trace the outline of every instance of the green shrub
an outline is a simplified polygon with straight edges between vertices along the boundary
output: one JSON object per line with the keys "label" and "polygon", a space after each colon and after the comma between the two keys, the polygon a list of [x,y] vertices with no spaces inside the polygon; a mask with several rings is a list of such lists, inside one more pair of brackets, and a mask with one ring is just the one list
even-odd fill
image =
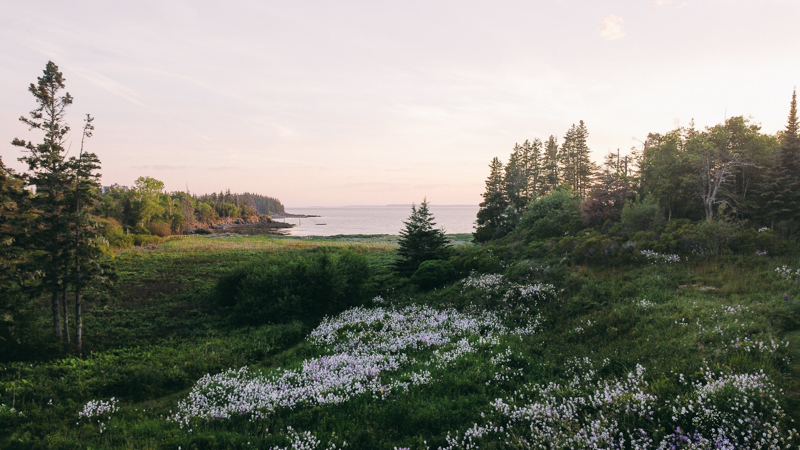
{"label": "green shrub", "polygon": [[473,271],[481,273],[496,273],[503,270],[506,249],[503,247],[497,247],[490,244],[478,246],[465,246],[456,248],[453,255],[449,260],[459,274],[463,276]]}
{"label": "green shrub", "polygon": [[643,199],[638,199],[626,202],[621,213],[621,220],[623,227],[627,229],[631,232],[644,231],[649,231],[661,226],[664,222],[663,212],[657,200],[651,196],[647,196]]}
{"label": "green shrub", "polygon": [[237,269],[222,277],[217,283],[217,299],[221,306],[230,308],[233,320],[238,324],[284,323],[294,320],[315,320],[327,315],[331,315],[363,302],[367,294],[365,286],[372,272],[364,256],[348,251],[332,254],[326,250],[304,257],[273,256]]}
{"label": "green shrub", "polygon": [[103,228],[103,233],[107,240],[110,246],[120,248],[127,248],[134,245],[134,238],[126,233],[120,223],[114,219],[109,219],[105,221]]}
{"label": "green shrub", "polygon": [[450,262],[441,260],[431,260],[423,262],[412,276],[410,280],[412,283],[424,289],[429,289],[442,286],[456,277],[456,271],[454,267]]}
{"label": "green shrub", "polygon": [[559,188],[549,195],[530,203],[515,231],[524,235],[527,241],[534,241],[554,238],[572,234],[579,230],[581,226],[580,213],[580,198],[569,190],[564,188]]}
{"label": "green shrub", "polygon": [[164,239],[158,236],[142,234],[135,234],[131,236],[135,246],[140,246],[157,245],[163,243]]}
{"label": "green shrub", "polygon": [[163,221],[153,221],[148,227],[149,231],[154,235],[162,237],[170,236],[171,232],[171,227],[170,223]]}

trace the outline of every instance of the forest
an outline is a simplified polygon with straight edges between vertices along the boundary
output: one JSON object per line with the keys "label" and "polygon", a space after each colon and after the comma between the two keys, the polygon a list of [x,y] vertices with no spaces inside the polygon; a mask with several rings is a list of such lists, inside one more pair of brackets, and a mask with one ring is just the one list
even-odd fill
{"label": "forest", "polygon": [[262,216],[284,213],[284,207],[278,199],[262,195],[249,193],[233,194],[228,190],[224,192],[200,195],[193,195],[187,192],[179,192],[165,193],[163,182],[150,177],[139,177],[131,188],[112,184],[101,196],[95,212],[97,216],[107,221],[104,226],[105,235],[113,246],[131,245],[134,241],[128,237],[132,233],[136,235],[153,235],[162,237],[190,232],[199,226],[207,225],[219,220],[233,219],[256,220]]}
{"label": "forest", "polygon": [[398,235],[313,237],[184,234],[192,223],[243,219],[284,211],[277,199],[251,194],[165,193],[162,181],[143,176],[131,187],[99,185],[100,160],[89,150],[94,118],[85,115],[79,153],[67,157],[65,110],[72,102],[58,67],[51,62],[30,89],[38,108],[20,119],[42,140],[13,139],[28,169],[19,174],[0,164],[0,445],[10,449],[145,448],[172,449],[592,449],[787,449],[799,446],[800,394],[800,149],[796,97],[792,95],[786,129],[767,135],[752,120],[737,116],[701,131],[690,126],[648,136],[631,155],[608,154],[601,166],[591,162],[586,123],[573,124],[563,138],[533,139],[514,146],[507,163],[492,159],[473,235],[450,235],[438,227],[426,201],[414,206]]}
{"label": "forest", "polygon": [[676,220],[681,224],[702,221],[737,228],[767,229],[782,237],[796,238],[800,221],[800,153],[796,97],[793,92],[787,127],[776,135],[762,133],[759,125],[741,116],[729,118],[724,123],[698,131],[693,124],[664,133],[651,133],[631,155],[621,156],[619,152],[607,154],[601,167],[591,161],[586,141],[588,132],[584,122],[571,126],[559,147],[556,137],[550,136],[545,143],[538,139],[516,144],[505,166],[498,158],[492,160],[477,222],[476,240],[484,242],[505,236],[515,228],[531,205],[559,191],[558,195],[571,197],[578,212],[577,221],[562,231],[574,231],[578,228],[590,228],[607,232],[615,227],[638,231],[648,231]]}

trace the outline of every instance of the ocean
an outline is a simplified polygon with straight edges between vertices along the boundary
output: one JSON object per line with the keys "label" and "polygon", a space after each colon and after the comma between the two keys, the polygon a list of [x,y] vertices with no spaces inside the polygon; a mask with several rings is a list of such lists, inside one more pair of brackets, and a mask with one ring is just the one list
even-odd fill
{"label": "ocean", "polygon": [[[319,207],[297,208],[287,208],[286,212],[290,214],[307,215],[317,215],[321,217],[275,219],[296,225],[288,230],[290,235],[299,236],[323,236],[365,234],[369,235],[378,234],[385,234],[396,235],[404,228],[403,222],[407,220],[411,213],[411,205],[386,206]],[[466,206],[428,205],[437,228],[444,228],[446,233],[473,233],[474,225],[479,206]]]}

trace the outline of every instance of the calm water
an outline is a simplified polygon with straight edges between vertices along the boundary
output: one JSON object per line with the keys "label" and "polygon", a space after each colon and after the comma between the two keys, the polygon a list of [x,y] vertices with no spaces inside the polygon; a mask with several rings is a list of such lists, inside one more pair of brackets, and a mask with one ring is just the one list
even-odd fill
{"label": "calm water", "polygon": [[[298,218],[287,218],[285,222],[297,225],[289,230],[289,234],[297,236],[324,236],[354,234],[386,234],[397,235],[404,226],[403,222],[411,215],[411,206],[368,206],[370,207],[310,208],[287,208],[287,213],[293,214],[316,215],[321,217]],[[473,233],[474,225],[479,206],[438,206],[430,205],[429,208],[435,219],[437,229],[443,227],[446,233]]]}

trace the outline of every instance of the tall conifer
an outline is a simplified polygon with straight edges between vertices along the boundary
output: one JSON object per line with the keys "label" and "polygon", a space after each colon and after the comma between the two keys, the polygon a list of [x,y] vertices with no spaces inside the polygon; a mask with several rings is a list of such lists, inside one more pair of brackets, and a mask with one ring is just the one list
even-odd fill
{"label": "tall conifer", "polygon": [[796,229],[800,224],[800,124],[798,119],[796,95],[796,89],[792,96],[786,129],[781,136],[781,143],[771,169],[763,182],[761,195],[765,214],[771,226],[783,221],[790,223],[792,229]]}
{"label": "tall conifer", "polygon": [[544,149],[544,153],[542,166],[543,170],[543,181],[541,185],[539,194],[543,195],[551,192],[557,188],[560,184],[559,165],[559,148],[556,137],[552,135],[548,139]]}
{"label": "tall conifer", "polygon": [[477,214],[477,226],[474,235],[476,241],[481,242],[485,242],[501,235],[506,228],[505,213],[508,203],[504,192],[503,173],[504,169],[503,165],[499,159],[494,157],[490,165],[490,174],[486,181],[486,191],[482,194],[484,201],[480,203],[480,208]]}
{"label": "tall conifer", "polygon": [[29,172],[23,176],[26,182],[37,190],[32,204],[38,211],[34,233],[30,236],[32,246],[42,251],[38,256],[39,267],[43,274],[43,287],[51,297],[54,331],[57,338],[62,339],[59,298],[68,277],[69,257],[69,240],[70,226],[67,213],[70,184],[69,169],[65,154],[64,142],[70,128],[65,121],[66,107],[74,102],[69,93],[60,94],[65,87],[63,75],[51,60],[35,84],[30,84],[29,89],[36,101],[38,107],[19,119],[31,129],[44,131],[43,141],[39,144],[15,138],[11,144],[20,147],[28,154],[19,160],[27,163]]}
{"label": "tall conifer", "polygon": [[425,198],[418,208],[412,204],[412,213],[408,220],[404,222],[405,228],[399,232],[400,237],[397,250],[399,257],[394,266],[396,271],[403,275],[408,276],[412,275],[423,261],[446,259],[450,243],[441,229],[436,229],[433,215],[429,212],[427,200]]}

